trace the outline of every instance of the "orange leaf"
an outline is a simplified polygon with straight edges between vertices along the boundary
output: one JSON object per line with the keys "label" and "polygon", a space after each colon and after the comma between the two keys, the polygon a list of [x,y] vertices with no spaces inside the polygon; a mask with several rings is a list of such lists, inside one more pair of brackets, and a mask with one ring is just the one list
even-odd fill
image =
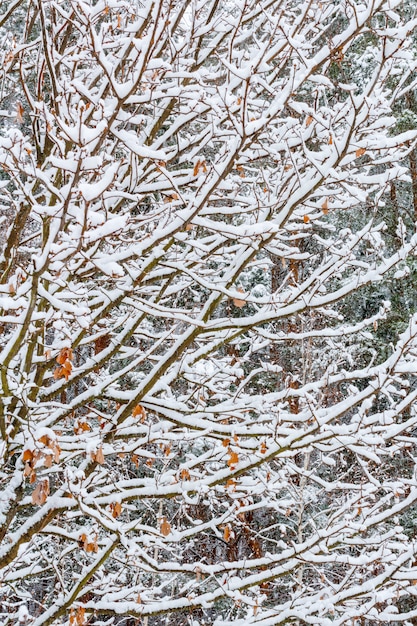
{"label": "orange leaf", "polygon": [[226,488],[227,488],[231,487],[233,491],[236,491],[236,482],[235,480],[231,478],[226,481]]}
{"label": "orange leaf", "polygon": [[30,476],[33,471],[33,469],[30,462],[26,462],[25,465],[24,472],[23,470],[23,475],[26,477]]}
{"label": "orange leaf", "polygon": [[87,553],[91,553],[92,552],[97,553],[98,551],[97,537],[96,539],[95,537],[94,541],[90,542],[87,542],[84,549],[85,549]]}
{"label": "orange leaf", "polygon": [[231,531],[230,526],[231,525],[227,524],[224,529],[223,537],[226,542],[228,543],[231,537]]}
{"label": "orange leaf", "polygon": [[83,432],[87,432],[91,430],[91,429],[90,425],[86,422],[80,422],[78,421],[74,426],[74,432],[75,434],[79,434]]}
{"label": "orange leaf", "polygon": [[328,213],[328,198],[325,198],[325,199],[321,206],[323,213],[326,214]]}
{"label": "orange leaf", "polygon": [[52,444],[50,447],[50,448],[53,452],[53,457],[55,462],[57,463],[59,460],[61,449],[58,443],[54,442],[52,442]]}
{"label": "orange leaf", "polygon": [[310,221],[310,217],[308,215],[304,215],[303,218],[304,223],[308,223]]}
{"label": "orange leaf", "polygon": [[62,366],[63,375],[64,375],[67,381],[72,371],[72,365],[70,361],[68,360],[66,360]]}
{"label": "orange leaf", "polygon": [[224,439],[223,438],[222,444],[224,447],[228,447],[230,443],[230,439],[228,438]]}
{"label": "orange leaf", "polygon": [[366,150],[366,149],[362,147],[357,149],[355,155],[356,153],[356,158],[358,158],[365,154]]}
{"label": "orange leaf", "polygon": [[122,506],[120,502],[118,502],[110,504],[110,509],[112,513],[112,517],[115,518],[119,517],[122,511]]}
{"label": "orange leaf", "polygon": [[313,118],[310,114],[306,119],[306,127],[309,127],[313,121]]}
{"label": "orange leaf", "polygon": [[53,462],[53,458],[52,453],[47,453],[45,457],[44,464],[45,467],[48,468],[52,467]]}
{"label": "orange leaf", "polygon": [[16,121],[19,123],[23,123],[24,120],[23,119],[24,109],[21,103],[19,101],[16,106]]}
{"label": "orange leaf", "polygon": [[139,456],[135,454],[132,454],[131,460],[135,465],[137,469],[139,466]]}
{"label": "orange leaf", "polygon": [[200,160],[198,160],[194,166],[193,172],[193,176],[197,176],[200,166]]}
{"label": "orange leaf", "polygon": [[144,407],[139,404],[138,404],[133,408],[132,412],[132,416],[141,418],[142,423],[146,417],[146,412],[144,408]]}
{"label": "orange leaf", "polygon": [[28,461],[32,461],[32,460],[34,456],[33,452],[30,450],[28,449],[23,452],[23,460],[24,462]]}
{"label": "orange leaf", "polygon": [[56,367],[53,373],[53,377],[54,379],[58,379],[64,376],[64,371],[62,367],[58,367],[57,369]]}
{"label": "orange leaf", "polygon": [[43,479],[45,480],[39,481],[32,494],[32,503],[34,504],[41,505],[45,503],[50,492],[49,487],[49,479]]}
{"label": "orange leaf", "polygon": [[193,176],[197,176],[200,170],[201,168],[205,174],[206,171],[207,173],[207,168],[205,160],[198,160],[195,164],[193,170]]}
{"label": "orange leaf", "polygon": [[161,521],[160,527],[160,531],[163,536],[168,536],[171,532],[171,526],[169,522],[167,521],[166,517],[163,517]]}
{"label": "orange leaf", "polygon": [[83,607],[78,607],[76,610],[76,626],[84,626],[85,622],[86,624],[85,615],[85,608]]}
{"label": "orange leaf", "polygon": [[72,361],[73,359],[73,353],[71,348],[63,348],[59,353],[57,357],[56,356],[56,360],[58,364],[63,365],[67,360]]}
{"label": "orange leaf", "polygon": [[190,474],[189,470],[184,468],[180,472],[180,476],[181,480],[189,480],[190,478]]}
{"label": "orange leaf", "polygon": [[234,467],[239,461],[239,457],[237,453],[229,448],[229,458],[227,462],[227,465],[231,468],[229,469],[234,469]]}
{"label": "orange leaf", "polygon": [[[246,301],[242,299],[236,298],[233,299],[233,303],[237,308],[241,308],[246,305]],[[236,290],[240,293],[244,293],[244,292],[242,288],[239,288]]]}
{"label": "orange leaf", "polygon": [[332,134],[330,134],[328,142],[329,145],[332,145],[333,143],[333,138]]}
{"label": "orange leaf", "polygon": [[96,452],[92,452],[91,455],[92,460],[100,464],[104,464],[105,460],[102,446],[100,446],[97,450]]}
{"label": "orange leaf", "polygon": [[39,442],[44,444],[44,445],[48,447],[51,442],[51,441],[50,437],[46,434],[42,436],[38,439]]}
{"label": "orange leaf", "polygon": [[260,445],[260,450],[261,454],[265,454],[267,451],[267,446],[265,442],[262,442],[261,447]]}

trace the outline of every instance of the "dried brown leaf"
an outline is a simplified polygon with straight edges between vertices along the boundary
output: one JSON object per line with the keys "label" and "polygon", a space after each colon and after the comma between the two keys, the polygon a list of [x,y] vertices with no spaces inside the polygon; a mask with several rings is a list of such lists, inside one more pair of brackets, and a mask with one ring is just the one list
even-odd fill
{"label": "dried brown leaf", "polygon": [[227,462],[227,466],[228,465],[230,469],[234,469],[234,466],[239,462],[239,458],[238,454],[234,451],[230,449],[229,450],[229,458]]}
{"label": "dried brown leaf", "polygon": [[224,529],[223,537],[224,539],[227,543],[230,541],[231,535],[231,529],[229,524],[227,524]]}
{"label": "dried brown leaf", "polygon": [[43,480],[39,481],[34,490],[32,494],[32,503],[34,504],[41,505],[45,503],[50,492],[49,487],[49,482],[48,478]]}
{"label": "dried brown leaf", "polygon": [[24,119],[23,120],[24,110],[23,106],[19,101],[16,106],[16,121],[19,123],[23,123]]}
{"label": "dried brown leaf", "polygon": [[63,365],[67,360],[72,361],[73,359],[73,353],[71,348],[65,348],[61,349],[57,357],[56,358],[57,363],[61,365]]}
{"label": "dried brown leaf", "polygon": [[[241,308],[245,306],[246,305],[246,301],[242,299],[238,298],[233,298],[233,303],[237,308]],[[243,289],[242,288],[238,288],[237,291],[240,293],[244,293]]]}
{"label": "dried brown leaf", "polygon": [[32,461],[34,457],[34,453],[30,450],[28,449],[23,452],[23,457],[22,457],[24,462],[28,461]]}
{"label": "dried brown leaf", "polygon": [[100,464],[104,464],[105,460],[102,446],[101,446],[95,451],[97,452],[92,452],[91,455],[92,460]]}
{"label": "dried brown leaf", "polygon": [[122,506],[120,502],[110,503],[110,508],[112,515],[113,518],[115,518],[119,517],[122,511]]}
{"label": "dried brown leaf", "polygon": [[171,532],[171,526],[169,522],[167,521],[166,517],[163,517],[161,521],[160,527],[160,531],[163,536],[168,536]]}
{"label": "dried brown leaf", "polygon": [[132,416],[135,417],[139,417],[141,420],[142,422],[146,417],[146,411],[142,405],[138,404],[133,408],[132,412]]}

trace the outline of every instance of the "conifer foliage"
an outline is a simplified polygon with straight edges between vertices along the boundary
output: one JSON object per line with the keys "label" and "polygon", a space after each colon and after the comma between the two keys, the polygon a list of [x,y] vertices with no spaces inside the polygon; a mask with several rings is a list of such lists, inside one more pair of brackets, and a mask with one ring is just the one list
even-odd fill
{"label": "conifer foliage", "polygon": [[6,626],[162,625],[395,624],[411,624],[417,618],[417,466],[417,318],[396,310],[396,325],[391,325],[390,292],[414,272],[417,234],[399,197],[412,197],[410,171],[417,135],[417,124],[398,125],[398,110],[415,96],[417,62],[414,37],[417,20],[406,2],[395,0],[231,0],[5,0],[0,6],[0,527],[0,621]]}

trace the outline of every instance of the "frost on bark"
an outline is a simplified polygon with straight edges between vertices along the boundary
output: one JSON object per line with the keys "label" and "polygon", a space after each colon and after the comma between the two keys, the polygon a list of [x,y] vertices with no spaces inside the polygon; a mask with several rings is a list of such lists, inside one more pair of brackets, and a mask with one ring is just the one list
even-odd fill
{"label": "frost on bark", "polygon": [[[390,286],[407,280],[416,258],[415,224],[401,217],[400,190],[411,187],[410,160],[415,156],[416,125],[403,132],[396,126],[395,107],[414,91],[416,62],[413,38],[416,20],[399,1],[208,0],[63,0],[5,0],[0,8],[0,203],[1,485],[0,614],[4,624],[57,625],[112,624],[240,625],[413,623],[416,617],[416,430],[417,318],[403,318],[382,350],[378,338],[390,321]],[[395,203],[395,224],[386,229],[384,220]],[[365,301],[374,285],[377,294],[371,306]]]}

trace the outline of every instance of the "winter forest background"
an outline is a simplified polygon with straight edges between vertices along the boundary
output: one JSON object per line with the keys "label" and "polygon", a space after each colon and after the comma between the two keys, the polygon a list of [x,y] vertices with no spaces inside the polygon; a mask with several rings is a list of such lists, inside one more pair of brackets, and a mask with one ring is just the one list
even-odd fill
{"label": "winter forest background", "polygon": [[225,626],[417,624],[417,4],[409,0],[1,0],[0,11],[0,625],[4,626]]}

